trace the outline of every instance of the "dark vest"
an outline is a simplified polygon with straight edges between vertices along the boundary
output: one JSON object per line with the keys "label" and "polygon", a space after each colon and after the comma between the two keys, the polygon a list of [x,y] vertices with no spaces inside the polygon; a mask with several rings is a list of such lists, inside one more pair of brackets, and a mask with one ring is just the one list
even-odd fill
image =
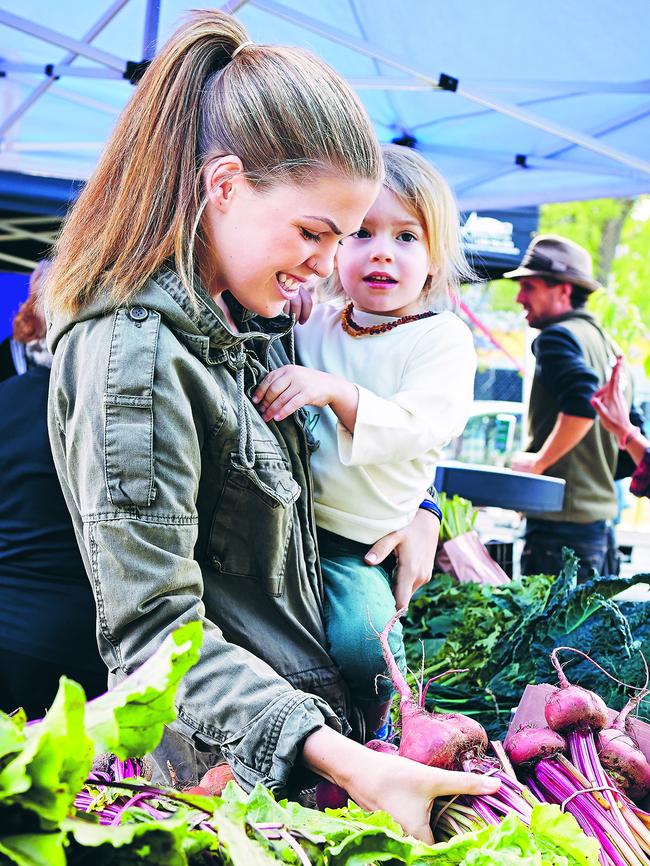
{"label": "dark vest", "polygon": [[[614,476],[619,448],[615,439],[597,420],[581,441],[555,464],[547,468],[544,474],[565,479],[566,483],[563,510],[559,512],[527,515],[550,521],[586,523],[613,518],[617,512],[617,506]],[[580,311],[572,311],[553,320],[548,326],[560,326],[571,333],[581,347],[585,362],[596,372],[601,386],[609,378],[612,366],[620,350],[607,334],[603,332],[590,314]],[[556,397],[544,386],[538,366],[535,373],[531,390],[528,421],[530,437],[527,450],[537,453],[553,429],[560,410]]]}

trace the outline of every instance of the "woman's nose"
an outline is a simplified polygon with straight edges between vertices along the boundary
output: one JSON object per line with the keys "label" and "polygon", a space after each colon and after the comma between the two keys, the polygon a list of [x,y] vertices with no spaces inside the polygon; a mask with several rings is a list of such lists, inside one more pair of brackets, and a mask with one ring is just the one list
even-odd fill
{"label": "woman's nose", "polygon": [[322,250],[318,254],[313,256],[307,261],[307,265],[313,272],[317,276],[321,278],[327,278],[333,271],[336,252],[336,247],[330,251]]}

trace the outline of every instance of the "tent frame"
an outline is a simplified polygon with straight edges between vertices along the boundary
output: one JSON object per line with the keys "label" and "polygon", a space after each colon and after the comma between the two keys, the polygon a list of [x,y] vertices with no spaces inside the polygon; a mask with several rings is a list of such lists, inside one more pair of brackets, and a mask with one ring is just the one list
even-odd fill
{"label": "tent frame", "polygon": [[[473,115],[495,112],[554,136],[566,143],[534,154],[516,153],[508,154],[458,148],[455,152],[482,156],[486,163],[486,169],[455,186],[459,198],[482,185],[515,172],[530,169],[562,169],[565,155],[578,146],[610,161],[601,172],[639,181],[650,177],[650,162],[599,140],[602,136],[650,115],[650,103],[604,123],[586,133],[552,121],[526,107],[540,102],[586,93],[650,94],[650,80],[622,82],[548,81],[541,80],[526,82],[526,89],[539,92],[539,97],[515,103],[489,96],[486,91],[508,93],[514,86],[506,81],[487,82],[465,81],[447,73],[425,71],[362,38],[347,33],[274,0],[228,0],[220,8],[233,15],[246,4],[372,59],[377,69],[377,75],[352,77],[348,81],[357,89],[381,89],[389,93],[402,90],[447,91],[479,106]],[[61,60],[44,66],[0,61],[0,74],[42,73],[44,78],[0,125],[0,146],[18,150],[7,135],[18,121],[56,82],[65,77],[123,79],[136,83],[156,51],[161,0],[147,0],[143,24],[142,57],[139,61],[128,60],[94,46],[92,42],[129,1],[113,0],[104,13],[80,40],[5,10],[0,10],[0,23],[29,34],[54,46],[65,48],[68,52]],[[395,125],[399,139],[416,143],[418,130],[428,123],[412,128],[400,127],[399,118]],[[572,171],[598,172],[599,165],[571,160],[565,163]],[[59,142],[58,149],[92,148],[95,142]],[[98,68],[72,65],[77,58],[86,58],[98,63]],[[58,85],[57,92],[66,99],[85,100]],[[380,63],[399,72],[399,77],[380,75]],[[464,121],[450,116],[433,122],[440,124]],[[93,107],[111,112],[112,108],[94,100]],[[450,148],[431,147],[431,151],[450,152]]]}

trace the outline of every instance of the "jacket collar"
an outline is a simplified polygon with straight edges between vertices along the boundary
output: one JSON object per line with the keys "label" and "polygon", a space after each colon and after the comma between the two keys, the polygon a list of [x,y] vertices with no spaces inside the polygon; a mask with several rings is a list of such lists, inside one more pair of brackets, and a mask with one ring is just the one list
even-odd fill
{"label": "jacket collar", "polygon": [[[257,318],[255,313],[242,307],[232,296],[228,296],[228,304],[234,319],[240,329],[240,333],[232,333],[220,308],[197,281],[195,304],[190,298],[177,273],[170,267],[162,267],[125,306],[132,307],[138,305],[158,312],[166,323],[193,353],[209,363],[221,363],[229,352],[238,351],[243,344],[256,339],[269,343],[291,331],[292,321],[288,316],[281,316],[271,320]],[[99,318],[113,313],[117,307],[107,298],[102,296],[74,315],[58,314],[48,316],[48,345],[53,353],[59,339],[78,322]]]}
{"label": "jacket collar", "polygon": [[541,329],[542,330],[548,327],[570,320],[580,319],[588,321],[592,324],[596,324],[596,320],[592,314],[584,310],[575,310],[573,309],[545,321]]}

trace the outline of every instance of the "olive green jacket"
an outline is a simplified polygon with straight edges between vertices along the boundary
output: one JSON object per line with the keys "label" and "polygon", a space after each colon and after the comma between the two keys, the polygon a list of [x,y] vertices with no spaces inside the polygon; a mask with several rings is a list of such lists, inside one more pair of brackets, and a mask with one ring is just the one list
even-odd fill
{"label": "olive green jacket", "polygon": [[163,779],[170,759],[178,784],[194,783],[206,768],[225,757],[245,788],[260,782],[277,791],[285,790],[304,737],[326,723],[349,734],[352,713],[340,674],[325,650],[322,579],[317,559],[309,467],[310,441],[300,418],[265,424],[248,397],[268,370],[289,361],[282,343],[290,320],[266,322],[266,333],[256,330],[252,313],[237,311],[243,335],[230,332],[217,305],[200,290],[194,308],[173,270],[161,270],[125,309],[91,306],[73,318],[57,318],[49,322],[49,343],[55,354],[51,378],[49,424],[54,458],[96,600],[98,645],[114,683],[142,664],[172,629],[192,619],[204,622],[204,640],[199,663],[186,676],[177,699],[178,716],[155,756]]}

